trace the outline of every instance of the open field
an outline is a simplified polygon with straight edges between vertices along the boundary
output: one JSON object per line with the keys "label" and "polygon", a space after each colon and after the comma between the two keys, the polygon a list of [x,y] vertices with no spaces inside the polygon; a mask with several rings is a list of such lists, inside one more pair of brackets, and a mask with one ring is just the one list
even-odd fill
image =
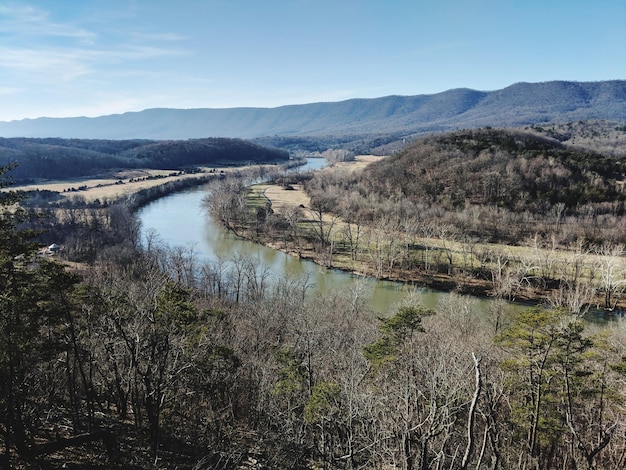
{"label": "open field", "polygon": [[382,156],[369,155],[360,155],[355,157],[355,161],[351,162],[341,162],[336,164],[332,167],[327,168],[324,170],[331,170],[335,168],[348,168],[351,170],[360,170],[364,168],[371,163],[379,161],[387,157]]}
{"label": "open field", "polygon": [[200,175],[228,173],[241,169],[237,167],[210,168],[201,168],[202,173],[182,173],[176,170],[157,170],[153,169],[131,170],[126,170],[107,177],[87,178],[80,178],[64,180],[44,181],[35,184],[21,185],[14,185],[9,188],[15,190],[27,191],[44,190],[57,192],[63,196],[70,199],[80,197],[88,202],[112,200],[132,194],[144,189],[157,186],[169,182],[184,179],[191,179],[196,178]]}
{"label": "open field", "polygon": [[[293,207],[298,206],[306,209],[310,208],[310,198],[303,189],[302,185],[298,184],[290,185],[289,189],[280,185],[270,184],[260,184],[253,186],[252,198],[260,198],[262,193],[263,198],[272,204],[272,209],[277,212],[280,212]],[[367,155],[355,156],[355,161],[338,163],[330,167],[319,170],[321,172],[330,172],[345,169],[352,171],[357,171],[361,170],[370,164],[385,158],[381,156]]]}

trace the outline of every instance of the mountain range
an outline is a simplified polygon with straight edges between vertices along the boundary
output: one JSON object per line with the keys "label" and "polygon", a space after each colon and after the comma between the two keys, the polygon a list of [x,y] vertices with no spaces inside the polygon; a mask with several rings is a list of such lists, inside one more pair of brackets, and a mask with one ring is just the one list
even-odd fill
{"label": "mountain range", "polygon": [[429,95],[399,96],[282,106],[273,108],[175,109],[158,108],[99,117],[47,118],[27,119],[0,123],[0,137],[48,137],[106,139],[182,139],[216,137],[256,138],[266,136],[283,136],[288,137],[341,135],[388,134],[414,135],[434,132],[490,126],[497,127],[513,127],[552,122],[565,122],[593,119],[626,122],[626,79],[597,82],[554,81],[537,83],[518,83],[496,91],[480,91],[462,88]]}

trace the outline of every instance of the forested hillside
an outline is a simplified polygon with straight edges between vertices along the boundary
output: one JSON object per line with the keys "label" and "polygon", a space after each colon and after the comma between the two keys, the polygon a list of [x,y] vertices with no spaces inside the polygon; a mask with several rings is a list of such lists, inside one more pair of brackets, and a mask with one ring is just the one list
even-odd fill
{"label": "forested hillside", "polygon": [[447,210],[473,205],[497,206],[520,212],[546,213],[559,203],[572,214],[587,204],[611,204],[624,200],[623,179],[626,172],[626,160],[606,157],[600,154],[580,149],[567,148],[553,139],[541,138],[525,133],[500,130],[484,129],[472,131],[465,131],[422,139],[401,153],[368,168],[363,176],[363,180],[375,194],[401,194],[416,203],[437,204]]}
{"label": "forested hillside", "polygon": [[282,150],[272,149],[240,139],[214,138],[179,141],[113,140],[73,139],[47,138],[41,139],[21,138],[0,138],[0,167],[15,163],[19,165],[11,173],[16,182],[39,178],[52,179],[62,179],[92,175],[113,170],[136,168],[171,169],[180,169],[185,167],[268,162],[283,162],[289,159],[288,153]]}
{"label": "forested hillside", "polygon": [[585,121],[579,120],[579,121],[564,123],[549,123],[539,124],[527,127],[525,130],[557,140],[565,145],[573,147],[584,148],[598,152],[606,156],[621,157],[626,157],[626,123],[622,122],[614,122],[602,120],[589,120]]}
{"label": "forested hillside", "polygon": [[596,241],[601,230],[603,240],[624,241],[622,217],[626,198],[623,185],[626,166],[624,158],[610,157],[584,149],[566,146],[556,140],[527,132],[507,130],[481,129],[436,135],[417,140],[403,151],[368,167],[362,174],[348,173],[330,178],[318,177],[307,183],[307,189],[317,202],[341,212],[349,220],[367,220],[371,222],[384,218],[405,221],[418,218],[421,225],[450,225],[459,236],[472,237],[485,241],[519,244],[536,235],[551,236],[565,245],[579,239]]}

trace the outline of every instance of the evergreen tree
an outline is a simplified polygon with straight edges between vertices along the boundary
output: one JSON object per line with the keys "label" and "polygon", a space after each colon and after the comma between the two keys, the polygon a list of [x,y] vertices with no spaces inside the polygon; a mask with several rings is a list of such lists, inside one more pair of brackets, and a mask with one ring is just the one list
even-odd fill
{"label": "evergreen tree", "polygon": [[[79,279],[65,271],[62,266],[37,256],[35,238],[36,232],[19,229],[19,224],[25,220],[26,212],[18,206],[22,196],[18,192],[7,191],[0,193],[0,425],[5,454],[4,459],[9,465],[12,450],[16,450],[20,457],[30,459],[37,455],[34,442],[42,422],[42,411],[54,407],[62,397],[57,396],[59,384],[58,359],[65,349],[66,318],[71,307],[67,296],[72,290]],[[6,166],[0,170],[0,188],[6,188],[9,184],[6,174],[11,168]]]}

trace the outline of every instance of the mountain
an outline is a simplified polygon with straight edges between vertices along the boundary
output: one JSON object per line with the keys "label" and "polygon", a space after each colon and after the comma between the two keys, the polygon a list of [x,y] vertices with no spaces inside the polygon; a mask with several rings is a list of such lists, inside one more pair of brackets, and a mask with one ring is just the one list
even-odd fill
{"label": "mountain", "polygon": [[251,138],[266,136],[305,136],[382,134],[399,133],[407,135],[487,126],[511,127],[550,122],[563,122],[592,119],[626,122],[626,79],[600,82],[555,81],[539,83],[518,83],[503,89],[489,92],[466,89],[455,89],[432,95],[398,96],[285,106],[272,108],[188,109],[154,109],[100,117],[50,118],[27,119],[0,123],[0,137],[53,137],[109,139],[183,139],[215,136],[226,137]]}

